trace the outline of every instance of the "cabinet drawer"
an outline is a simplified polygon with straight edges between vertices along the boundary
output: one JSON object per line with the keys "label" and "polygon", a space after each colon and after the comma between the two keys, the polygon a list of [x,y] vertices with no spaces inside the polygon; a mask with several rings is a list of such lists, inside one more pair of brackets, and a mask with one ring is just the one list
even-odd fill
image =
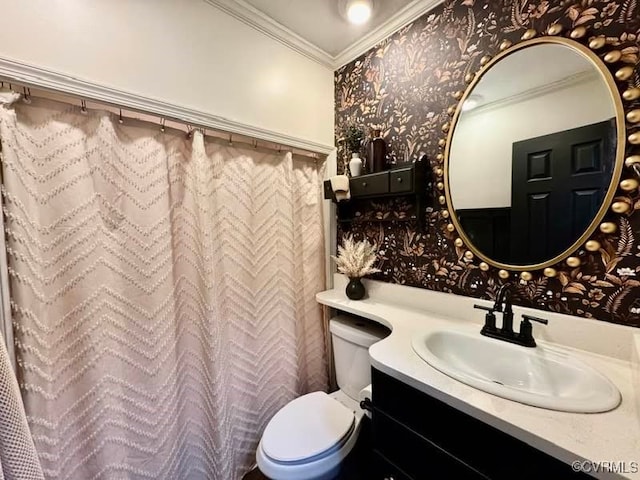
{"label": "cabinet drawer", "polygon": [[[573,472],[569,465],[534,448],[519,440],[408,385],[373,368],[372,375],[373,406],[376,412],[381,411],[410,428],[415,432],[471,467],[494,480],[538,480],[544,478],[578,479],[592,478],[585,474]],[[404,467],[403,463],[398,463],[400,467]]]}
{"label": "cabinet drawer", "polygon": [[390,192],[395,193],[403,192],[407,191],[408,192],[413,190],[413,169],[409,168],[401,169],[390,171],[389,174]]}
{"label": "cabinet drawer", "polygon": [[362,196],[375,195],[389,193],[389,172],[382,172],[384,173],[368,175],[361,177],[352,178],[350,182],[351,196]]}
{"label": "cabinet drawer", "polygon": [[412,431],[381,412],[374,410],[373,417],[373,440],[374,448],[395,464],[400,466],[407,474],[416,479],[431,478],[449,478],[459,480],[488,480],[488,478],[475,471],[433,443]]}
{"label": "cabinet drawer", "polygon": [[386,459],[383,455],[376,451],[372,452],[372,466],[371,471],[375,473],[370,475],[370,478],[374,480],[413,480],[412,478],[405,474],[402,470]]}

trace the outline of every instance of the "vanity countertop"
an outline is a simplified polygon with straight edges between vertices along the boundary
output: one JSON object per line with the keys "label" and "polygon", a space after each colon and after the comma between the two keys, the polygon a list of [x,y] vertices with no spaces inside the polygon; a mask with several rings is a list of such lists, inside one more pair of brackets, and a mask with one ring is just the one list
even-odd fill
{"label": "vanity countertop", "polygon": [[[597,462],[622,462],[615,467],[625,468],[624,473],[592,472],[595,477],[604,479],[621,478],[640,479],[640,392],[634,376],[638,373],[632,366],[632,361],[592,353],[562,345],[574,356],[602,372],[618,387],[622,395],[622,405],[610,412],[594,414],[567,413],[543,409],[522,404],[486,393],[451,378],[428,365],[412,350],[411,339],[415,333],[452,328],[479,332],[481,324],[449,317],[423,309],[395,304],[388,300],[369,298],[357,301],[349,300],[344,293],[344,288],[335,288],[318,294],[315,299],[321,304],[364,317],[388,326],[392,331],[390,336],[372,346],[369,351],[372,365],[379,370],[549,454],[569,464],[575,461],[591,461],[598,468]],[[538,316],[546,316],[541,311]]]}

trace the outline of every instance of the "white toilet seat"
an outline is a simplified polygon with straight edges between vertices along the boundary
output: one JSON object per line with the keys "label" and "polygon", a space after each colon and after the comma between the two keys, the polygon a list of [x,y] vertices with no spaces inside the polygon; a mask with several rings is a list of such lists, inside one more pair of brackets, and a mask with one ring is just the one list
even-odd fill
{"label": "white toilet seat", "polygon": [[284,463],[300,462],[321,455],[340,444],[345,436],[353,429],[355,418],[354,412],[332,398],[324,392],[318,391],[297,398],[287,404],[275,414],[268,424],[262,436],[263,451],[267,456],[276,461]]}
{"label": "white toilet seat", "polygon": [[289,403],[278,412],[269,423],[261,440],[256,454],[258,465],[262,473],[274,480],[325,480],[333,478],[337,475],[341,463],[351,451],[357,440],[362,414],[356,410],[351,410],[335,398],[323,392],[315,392],[303,396]]}

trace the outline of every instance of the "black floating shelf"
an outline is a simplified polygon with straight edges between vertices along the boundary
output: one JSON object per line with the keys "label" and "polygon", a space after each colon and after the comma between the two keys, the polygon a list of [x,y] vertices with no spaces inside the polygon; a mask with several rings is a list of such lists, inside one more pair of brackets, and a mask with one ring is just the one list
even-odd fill
{"label": "black floating shelf", "polygon": [[420,230],[424,228],[424,218],[430,179],[427,175],[428,169],[428,161],[425,154],[414,162],[402,165],[386,171],[368,174],[350,178],[350,188],[351,200],[361,201],[402,196],[411,196],[415,202],[416,214],[405,218],[363,219],[354,216],[354,202],[350,201],[337,202],[329,180],[324,182],[324,198],[337,203],[338,207],[338,221],[345,224],[351,223],[384,222],[399,222],[416,221]]}

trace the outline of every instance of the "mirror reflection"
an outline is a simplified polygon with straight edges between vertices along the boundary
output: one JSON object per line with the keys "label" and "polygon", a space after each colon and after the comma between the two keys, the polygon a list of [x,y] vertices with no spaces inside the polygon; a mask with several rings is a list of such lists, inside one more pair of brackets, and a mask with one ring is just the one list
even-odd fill
{"label": "mirror reflection", "polygon": [[616,105],[604,76],[592,61],[568,45],[540,43],[518,50],[501,59],[488,70],[468,95],[452,134],[448,160],[448,175],[450,202],[460,226],[467,238],[479,252],[497,262],[518,266],[541,264],[561,254],[579,240],[594,220],[607,195],[616,159]]}

